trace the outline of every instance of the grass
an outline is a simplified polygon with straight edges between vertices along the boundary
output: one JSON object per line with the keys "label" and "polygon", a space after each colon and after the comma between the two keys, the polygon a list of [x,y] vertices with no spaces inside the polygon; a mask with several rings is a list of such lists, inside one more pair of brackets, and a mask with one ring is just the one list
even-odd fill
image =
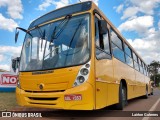
{"label": "grass", "polygon": [[3,111],[10,110],[16,106],[17,106],[15,92],[0,92],[0,111]]}

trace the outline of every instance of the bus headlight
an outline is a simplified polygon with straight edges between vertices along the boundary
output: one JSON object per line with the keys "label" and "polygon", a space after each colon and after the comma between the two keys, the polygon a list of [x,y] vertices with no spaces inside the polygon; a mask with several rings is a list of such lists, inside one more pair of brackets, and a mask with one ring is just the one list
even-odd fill
{"label": "bus headlight", "polygon": [[88,63],[82,66],[81,69],[80,69],[75,81],[74,82],[73,87],[81,85],[82,83],[86,82],[86,81],[88,78],[90,70],[90,62],[88,62]]}
{"label": "bus headlight", "polygon": [[85,80],[86,79],[82,76],[80,76],[77,78],[79,81],[79,83],[83,83]]}
{"label": "bus headlight", "polygon": [[85,68],[82,68],[84,69],[80,69],[82,70],[80,71],[82,75],[87,75],[89,72],[89,70]]}

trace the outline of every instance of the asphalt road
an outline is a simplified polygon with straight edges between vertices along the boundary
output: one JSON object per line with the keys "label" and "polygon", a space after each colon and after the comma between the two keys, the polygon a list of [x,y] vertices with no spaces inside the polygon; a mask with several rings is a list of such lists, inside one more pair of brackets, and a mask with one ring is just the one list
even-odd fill
{"label": "asphalt road", "polygon": [[[40,111],[38,112],[42,113],[42,118],[38,118],[38,119],[45,120],[49,119],[50,120],[160,120],[160,90],[156,88],[154,90],[154,95],[150,95],[147,100],[142,97],[136,98],[128,101],[128,105],[126,106],[125,107],[123,111],[118,111],[113,109],[115,108],[112,106],[104,108],[104,109],[92,111],[73,111],[59,110],[43,109],[37,108],[33,108],[17,107],[12,110],[15,111],[29,111],[33,112]],[[147,115],[152,115],[152,117],[144,117],[144,114]],[[23,118],[9,118],[11,119],[18,120]],[[29,120],[33,120],[36,118],[25,118]],[[133,115],[138,115],[136,114],[143,115],[143,116],[139,117]],[[157,115],[157,113],[159,117],[153,117],[153,115]],[[8,118],[0,118],[0,119],[8,120]],[[151,111],[148,113],[146,112]],[[46,117],[49,116],[51,117]]]}

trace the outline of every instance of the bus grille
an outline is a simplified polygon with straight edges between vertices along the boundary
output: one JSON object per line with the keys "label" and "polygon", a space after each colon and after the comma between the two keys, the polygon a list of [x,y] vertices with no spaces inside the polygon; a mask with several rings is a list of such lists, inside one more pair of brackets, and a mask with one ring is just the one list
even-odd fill
{"label": "bus grille", "polygon": [[51,101],[59,99],[57,98],[59,97],[51,98],[45,98],[33,97],[27,97],[31,100],[39,100],[44,101],[42,100],[47,101],[45,100],[50,101],[51,99]]}
{"label": "bus grille", "polygon": [[25,92],[34,93],[47,93],[60,92],[64,92],[66,90],[62,90],[50,91],[33,91],[25,90]]}
{"label": "bus grille", "polygon": [[34,103],[30,102],[30,104],[34,104],[41,105],[57,105],[55,104],[43,103]]}
{"label": "bus grille", "polygon": [[42,105],[55,105],[58,103],[56,102],[58,99],[58,97],[51,97],[53,98],[49,97],[45,98],[47,97],[43,98],[45,97],[27,97],[28,99],[28,103],[31,104],[35,104],[39,105],[37,104]]}

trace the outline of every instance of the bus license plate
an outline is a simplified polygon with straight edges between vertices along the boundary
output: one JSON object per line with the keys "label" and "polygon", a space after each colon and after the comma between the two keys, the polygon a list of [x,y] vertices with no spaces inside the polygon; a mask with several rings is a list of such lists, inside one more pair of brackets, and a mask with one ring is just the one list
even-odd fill
{"label": "bus license plate", "polygon": [[65,95],[64,98],[65,101],[77,101],[82,100],[82,95],[80,94],[74,94],[70,95]]}

